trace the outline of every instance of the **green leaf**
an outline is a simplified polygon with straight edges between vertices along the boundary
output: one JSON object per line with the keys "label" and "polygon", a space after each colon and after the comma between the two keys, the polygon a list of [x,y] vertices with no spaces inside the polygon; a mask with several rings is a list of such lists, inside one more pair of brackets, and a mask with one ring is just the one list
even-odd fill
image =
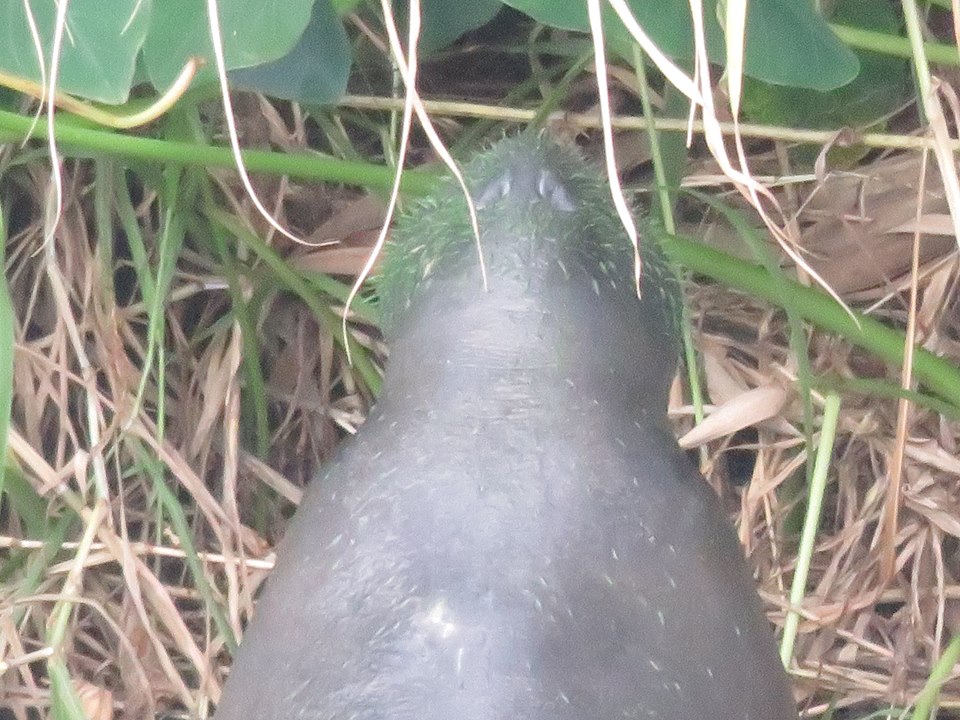
{"label": "green leaf", "polygon": [[747,52],[745,72],[752,77],[775,84],[825,91],[847,84],[858,74],[859,64],[854,53],[837,39],[822,16],[815,12],[811,0],[752,0],[749,5],[747,31]]}
{"label": "green leaf", "polygon": [[548,0],[503,0],[505,4],[523,12],[543,24],[562,29],[589,32],[589,23],[586,2],[552,2]]}
{"label": "green leaf", "polygon": [[[422,0],[421,6],[422,28],[419,44],[420,53],[426,54],[445,47],[467,32],[483,25],[490,21],[502,7],[500,0]],[[409,7],[409,0],[405,0],[398,5],[397,17],[401,37],[406,37],[407,12]]]}
{"label": "green leaf", "polygon": [[[276,60],[289,53],[304,32],[310,18],[313,0],[220,0],[217,4],[227,69],[253,67]],[[202,58],[207,62],[199,74],[197,82],[212,82],[214,77],[214,62],[206,4],[197,0],[165,0],[154,4],[150,29],[144,45],[144,58],[148,75],[156,88],[163,89],[169,86],[190,58]]]}
{"label": "green leaf", "polygon": [[[909,63],[904,59],[867,51],[857,51],[861,70],[852,82],[828,92],[772,85],[756,81],[746,84],[744,107],[747,117],[760,123],[819,129],[846,126],[860,127],[869,125],[901,106],[905,102],[909,89]],[[865,29],[896,35],[900,28],[899,18],[890,4],[868,0],[840,0],[832,19],[838,22]]]}
{"label": "green leaf", "polygon": [[354,10],[361,0],[331,0],[332,7],[339,16],[346,14]]}
{"label": "green leaf", "polygon": [[232,86],[264,93],[273,97],[319,105],[328,104],[338,99],[345,92],[351,66],[351,47],[344,27],[328,0],[316,0],[309,24],[298,42],[290,52],[281,59],[252,68],[235,70],[230,76]]}
{"label": "green leaf", "polygon": [[[151,10],[151,0],[70,0],[59,65],[58,88],[62,91],[104,103],[119,104],[127,101],[137,57],[146,34]],[[0,0],[0,71],[41,83],[40,65],[32,39],[24,0]],[[46,0],[30,0],[29,5],[43,46],[44,64],[49,74],[57,3]]]}
{"label": "green leaf", "polygon": [[[809,0],[753,0],[749,3],[745,68],[746,75],[772,83],[821,90],[829,90],[848,83],[858,72],[856,56],[836,38],[822,17],[815,12]],[[663,52],[676,59],[689,62],[693,57],[693,29],[688,3],[683,0],[627,0],[636,20]],[[589,26],[585,2],[558,2],[554,0],[503,0],[509,5],[548,25],[572,30],[589,31]],[[722,31],[717,20],[718,0],[707,0],[704,4],[704,20],[708,54],[713,62],[722,63],[725,57]],[[609,8],[605,8],[604,23],[611,48],[628,58],[631,40],[624,27]]]}

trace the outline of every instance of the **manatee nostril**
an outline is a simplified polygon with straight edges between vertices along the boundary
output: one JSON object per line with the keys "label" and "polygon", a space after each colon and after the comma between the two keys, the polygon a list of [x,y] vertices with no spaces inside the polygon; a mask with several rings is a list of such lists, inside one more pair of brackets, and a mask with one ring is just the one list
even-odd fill
{"label": "manatee nostril", "polygon": [[477,209],[486,209],[497,201],[502,199],[508,196],[512,187],[512,172],[508,172],[495,178],[482,187],[475,199],[475,205]]}
{"label": "manatee nostril", "polygon": [[565,213],[575,212],[577,207],[566,187],[557,177],[552,170],[542,170],[535,175],[523,168],[512,168],[496,177],[481,188],[474,202],[479,210],[483,210],[512,195],[516,202],[534,202],[544,199],[555,210]]}
{"label": "manatee nostril", "polygon": [[549,169],[542,169],[538,173],[527,167],[513,167],[483,185],[474,199],[477,209],[487,209],[503,199],[511,198],[515,202],[526,204],[545,200],[555,210],[565,213],[575,212],[577,207],[565,184]]}
{"label": "manatee nostril", "polygon": [[537,192],[540,197],[548,201],[554,209],[563,212],[574,212],[576,207],[565,186],[559,181],[551,170],[542,170],[539,176],[537,186]]}

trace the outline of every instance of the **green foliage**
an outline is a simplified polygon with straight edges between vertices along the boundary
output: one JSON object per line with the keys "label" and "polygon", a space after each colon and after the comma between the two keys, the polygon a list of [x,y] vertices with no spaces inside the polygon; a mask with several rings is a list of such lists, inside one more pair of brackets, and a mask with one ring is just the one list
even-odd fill
{"label": "green foliage", "polygon": [[[214,59],[205,3],[194,0],[109,0],[70,0],[58,80],[58,89],[76,96],[108,104],[122,104],[128,100],[132,86],[146,80],[161,91],[169,86],[191,58],[200,58],[204,63],[194,83],[201,85],[214,82]],[[328,102],[343,93],[350,64],[350,51],[342,24],[329,0],[220,0],[218,7],[227,69],[254,68],[288,57],[285,65],[269,67],[239,84],[286,97]],[[43,80],[23,0],[0,0],[0,71],[38,83]],[[43,47],[47,74],[53,41],[56,3],[32,2],[30,6]],[[298,66],[299,76],[281,82],[281,75]]]}
{"label": "green foliage", "polygon": [[[784,295],[790,295],[788,302],[799,316],[814,323],[822,329],[840,336],[852,343],[867,350],[891,365],[898,366],[904,361],[905,336],[870,316],[846,309],[822,291],[771,274],[761,267],[749,264],[694,240],[677,237],[663,239],[662,247],[669,258],[684,267],[736,289],[777,304],[784,303]],[[924,349],[917,348],[914,352],[913,376],[931,392],[949,405],[954,413],[960,411],[960,371],[952,362]]]}
{"label": "green foliage", "polygon": [[[761,123],[820,129],[846,126],[861,127],[872,124],[905,103],[909,87],[909,65],[906,60],[890,55],[867,51],[857,51],[861,70],[853,81],[841,87],[825,92],[794,86],[777,85],[756,80],[747,83],[744,108],[748,118]],[[894,36],[900,31],[900,21],[891,4],[870,0],[841,0],[834,10],[832,21]]]}
{"label": "green foliage", "polygon": [[351,66],[351,48],[346,32],[331,5],[321,1],[315,3],[309,24],[297,43],[290,52],[279,59],[253,68],[236,70],[231,75],[231,82],[237,87],[259,91],[278,98],[320,105],[340,96],[344,93]]}
{"label": "green foliage", "polygon": [[[281,58],[293,48],[309,22],[313,0],[274,0],[270,3],[259,0],[219,0],[218,9],[227,69],[252,67]],[[194,0],[164,0],[153,4],[150,29],[143,48],[143,56],[148,75],[155,87],[164,88],[172,82],[190,57],[203,57],[207,67],[201,71],[200,79],[212,79],[213,65],[213,52],[205,3]]]}
{"label": "green foliage", "polygon": [[[500,0],[474,0],[466,2],[459,2],[447,0],[422,0],[421,6],[422,20],[422,28],[419,44],[421,52],[428,53],[450,44],[466,32],[482,26],[492,19],[502,7]],[[398,22],[406,26],[409,1],[403,0],[397,14]],[[401,37],[405,37],[405,31],[401,31]]]}
{"label": "green foliage", "polygon": [[[812,2],[805,0],[753,0],[749,5],[746,44],[747,50],[745,72],[749,76],[772,83],[823,91],[839,87],[849,82],[857,75],[859,68],[855,55],[834,36],[823,17],[814,11]],[[710,57],[716,63],[723,57]],[[706,15],[712,3],[707,3]]]}
{"label": "green foliage", "polygon": [[[754,0],[749,4],[747,31],[745,71],[749,76],[772,83],[822,90],[827,90],[841,86],[853,79],[858,71],[856,56],[838,41],[824,21],[805,0]],[[674,0],[627,0],[639,24],[665,53],[683,62],[693,58],[693,29],[688,3]],[[587,32],[589,28],[585,3],[559,3],[554,0],[504,0],[510,5],[549,25]],[[722,63],[724,58],[722,30],[717,20],[718,0],[708,0],[704,4],[705,28],[709,58],[714,62]],[[628,58],[631,41],[625,29],[608,7],[605,14],[605,29],[610,34],[610,46]]]}
{"label": "green foliage", "polygon": [[[145,80],[161,91],[170,85],[191,57],[204,60],[194,84],[201,87],[214,82],[213,52],[205,3],[194,0],[74,0],[69,4],[58,85],[63,91],[107,104],[126,103],[132,86]],[[330,0],[221,0],[218,5],[226,65],[236,85],[277,97],[315,104],[331,103],[344,92],[353,54],[338,14],[356,3]],[[857,57],[838,40],[810,2],[793,0],[753,0],[748,9],[746,74],[765,83],[826,92],[850,82],[858,73]],[[429,53],[493,18],[504,3],[548,26],[588,32],[586,3],[549,0],[423,0],[421,49]],[[40,83],[41,75],[24,7],[31,7],[47,59],[51,56],[55,3],[0,0],[0,71]],[[687,65],[693,58],[693,31],[688,4],[682,0],[628,0],[638,23],[668,55]],[[713,62],[724,62],[723,34],[717,19],[719,0],[707,0],[704,11],[708,53]],[[610,47],[624,58],[632,58],[632,40],[611,9],[605,6],[605,27]],[[404,19],[407,3],[400,3],[399,16]]]}
{"label": "green foliage", "polygon": [[[127,100],[138,55],[150,25],[150,2],[138,0],[73,0],[69,3],[68,30],[64,36],[57,86],[63,91],[105,103],[121,103]],[[20,0],[0,0],[0,70],[40,83],[42,78],[26,12],[28,5],[45,49],[45,57],[50,57],[57,4],[52,2],[32,2],[28,4]],[[50,74],[48,60],[44,78]]]}

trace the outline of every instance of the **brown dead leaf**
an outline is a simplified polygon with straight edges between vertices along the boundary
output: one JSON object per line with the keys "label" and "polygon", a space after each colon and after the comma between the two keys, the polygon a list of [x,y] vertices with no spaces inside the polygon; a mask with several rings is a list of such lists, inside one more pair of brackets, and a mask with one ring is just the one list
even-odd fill
{"label": "brown dead leaf", "polygon": [[[919,155],[897,155],[882,158],[856,172],[830,174],[809,192],[797,219],[802,228],[801,243],[804,260],[840,295],[871,290],[887,290],[889,284],[909,272],[914,228],[921,230],[920,263],[924,266],[954,251],[956,246],[942,183],[934,168],[928,171],[921,222],[917,225],[916,214],[920,168]],[[681,232],[702,239],[705,244],[751,262],[756,261],[743,239],[726,222],[714,221],[700,225],[682,224]]]}
{"label": "brown dead leaf", "polygon": [[73,683],[85,718],[89,720],[111,720],[114,716],[114,706],[112,693],[108,689],[93,684],[81,679],[74,678]]}
{"label": "brown dead leaf", "polygon": [[211,444],[213,429],[219,429],[224,420],[226,393],[231,381],[238,369],[237,360],[229,351],[233,344],[231,340],[236,337],[236,331],[232,333],[218,333],[212,338],[209,349],[205,354],[205,366],[198,372],[200,384],[199,390],[202,400],[199,404],[201,413],[191,439],[189,449],[192,458],[200,455],[201,449]]}
{"label": "brown dead leaf", "polygon": [[925,518],[944,532],[960,539],[960,501],[941,485],[932,484],[918,491],[911,486],[904,488],[903,497],[907,506],[912,510]]}
{"label": "brown dead leaf", "polygon": [[341,243],[362,231],[379,231],[384,221],[385,213],[385,206],[381,198],[371,195],[363,195],[345,203],[334,212],[332,216],[313,231],[306,240],[311,245],[325,245]]}
{"label": "brown dead leaf", "polygon": [[927,442],[909,442],[905,445],[904,452],[907,457],[956,476],[960,475],[960,458],[948,453],[939,445],[932,441]]}
{"label": "brown dead leaf", "polygon": [[[363,244],[356,246],[341,246],[312,250],[289,258],[288,263],[297,270],[322,273],[332,275],[357,276],[361,272],[369,257],[376,237],[376,231],[363,231],[362,236]],[[379,268],[380,261],[379,256],[372,267],[375,274]]]}
{"label": "brown dead leaf", "polygon": [[[883,158],[857,172],[832,175],[813,191],[801,214],[801,221],[814,222],[803,231],[803,246],[809,262],[840,294],[885,287],[892,281],[909,271],[920,183],[921,159],[916,155]],[[924,263],[943,256],[956,246],[951,228],[944,236],[934,219],[949,210],[941,182],[935,170],[929,170],[924,187],[922,229],[937,231],[921,236],[920,261]]]}
{"label": "brown dead leaf", "polygon": [[748,389],[746,384],[742,378],[734,375],[727,359],[726,348],[720,344],[704,338],[701,344],[704,370],[708,394],[714,404],[720,405],[739,396]]}
{"label": "brown dead leaf", "polygon": [[124,594],[121,605],[120,627],[130,644],[118,643],[118,667],[124,691],[124,708],[128,717],[153,717],[156,711],[155,700],[159,698],[177,699],[178,695],[178,688],[171,684],[163,670],[163,662],[157,653],[150,629],[146,628],[130,594]]}
{"label": "brown dead leaf", "polygon": [[365,194],[343,203],[330,218],[311,233],[306,242],[313,247],[304,251],[302,247],[288,258],[288,262],[299,270],[354,277],[359,275],[368,259],[385,218],[385,206],[379,197]]}
{"label": "brown dead leaf", "polygon": [[713,409],[703,421],[680,439],[679,443],[682,448],[690,448],[699,446],[716,439],[728,436],[744,428],[752,426],[778,415],[786,404],[788,396],[787,391],[780,385],[771,384],[749,390]]}

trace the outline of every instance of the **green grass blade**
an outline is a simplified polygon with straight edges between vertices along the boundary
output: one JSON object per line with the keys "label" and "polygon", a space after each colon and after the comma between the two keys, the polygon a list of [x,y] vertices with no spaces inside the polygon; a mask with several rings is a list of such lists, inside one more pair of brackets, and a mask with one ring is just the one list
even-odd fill
{"label": "green grass blade", "polygon": [[[792,608],[800,607],[805,592],[817,531],[819,527],[828,473],[832,456],[841,403],[838,395],[831,394],[826,399],[820,436],[814,467],[811,479],[796,568],[791,585],[790,596],[790,604]],[[781,660],[785,667],[789,667],[793,651],[799,623],[799,613],[793,608],[786,615],[781,648]]]}
{"label": "green grass blade", "polygon": [[[871,317],[855,312],[849,312],[824,293],[784,278],[774,277],[762,268],[742,261],[695,241],[674,236],[663,240],[663,247],[671,258],[694,272],[711,278],[731,287],[779,305],[784,294],[788,292],[799,315],[827,331],[832,332],[867,350],[896,367],[901,366],[906,341],[903,335]],[[924,349],[918,347],[914,353],[914,377],[939,397],[954,407],[960,409],[960,368]]]}
{"label": "green grass blade", "polygon": [[[3,496],[7,463],[7,448],[13,388],[13,363],[15,339],[14,327],[15,318],[5,272],[0,277],[0,497]],[[0,207],[0,263],[5,268],[5,249],[7,240],[3,213]]]}

